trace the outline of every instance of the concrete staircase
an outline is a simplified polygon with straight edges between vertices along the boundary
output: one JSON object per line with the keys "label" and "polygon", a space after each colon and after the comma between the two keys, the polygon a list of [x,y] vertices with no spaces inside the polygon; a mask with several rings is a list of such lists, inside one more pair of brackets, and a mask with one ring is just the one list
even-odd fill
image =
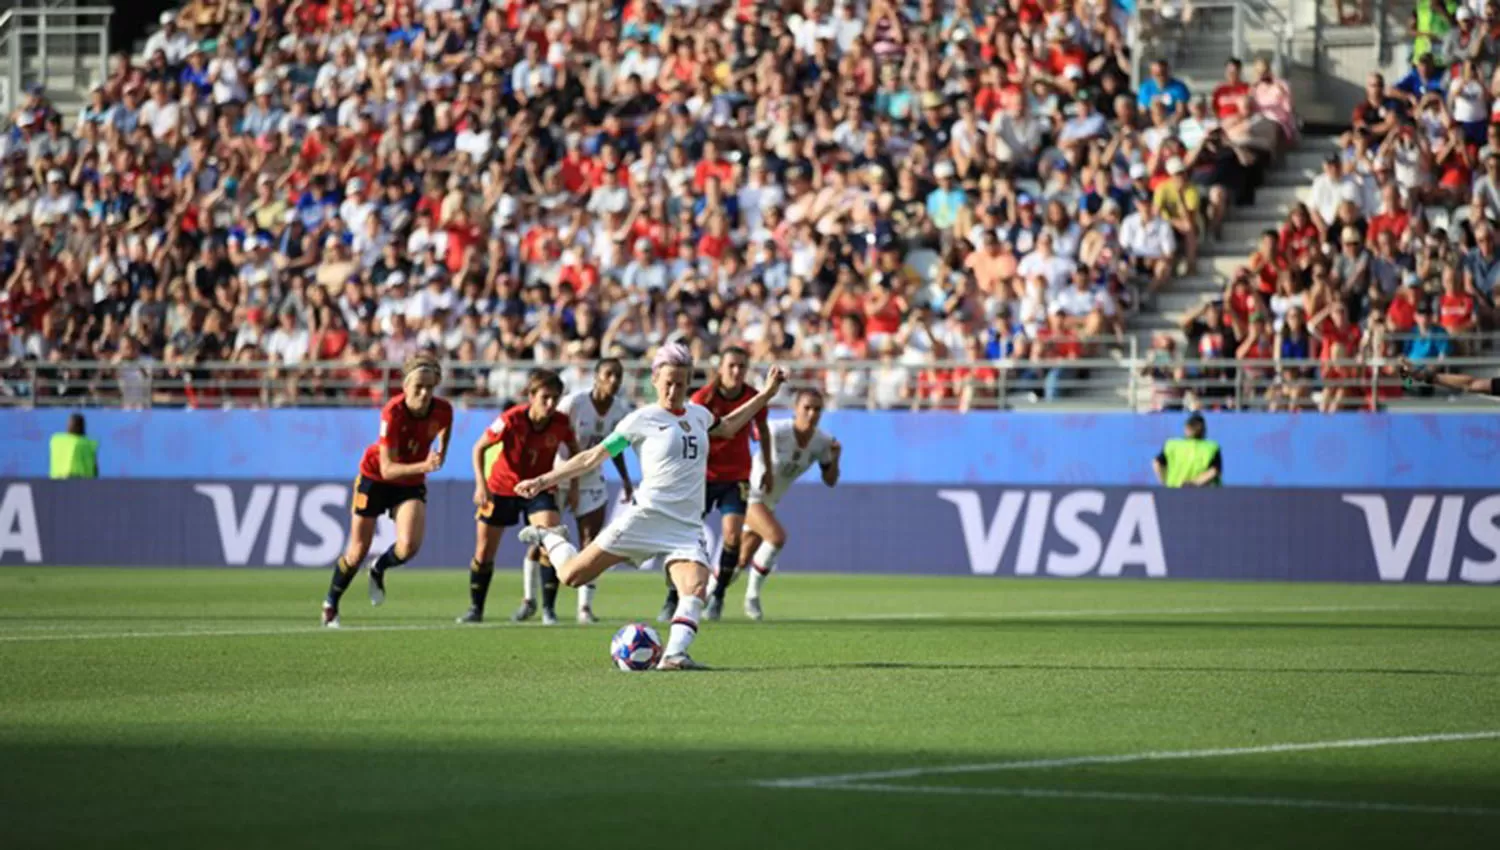
{"label": "concrete staircase", "polygon": [[107,70],[109,18],[113,11],[106,5],[87,6],[68,0],[53,0],[47,3],[0,4],[0,112],[6,113],[15,108],[29,86],[40,84],[56,109],[70,119],[83,105],[92,86],[104,80]]}
{"label": "concrete staircase", "polygon": [[[1131,317],[1127,334],[1138,353],[1149,351],[1154,335],[1169,331],[1180,338],[1179,327],[1184,317],[1207,298],[1221,294],[1235,271],[1247,262],[1263,230],[1278,228],[1294,204],[1304,198],[1326,155],[1333,147],[1333,139],[1326,137],[1305,137],[1298,148],[1287,153],[1271,170],[1252,207],[1231,207],[1222,239],[1210,241],[1202,250],[1197,274],[1174,279],[1158,296],[1152,308]],[[1052,411],[1060,408],[1097,409],[1135,406],[1143,410],[1149,402],[1146,387],[1137,387],[1137,398],[1130,398],[1130,376],[1125,369],[1096,370],[1087,387],[1068,394],[1064,401],[1045,406]]]}

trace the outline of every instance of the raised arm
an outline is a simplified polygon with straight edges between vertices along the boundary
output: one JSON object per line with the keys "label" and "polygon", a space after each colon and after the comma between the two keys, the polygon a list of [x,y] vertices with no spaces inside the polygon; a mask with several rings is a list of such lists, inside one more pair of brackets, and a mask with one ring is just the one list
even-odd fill
{"label": "raised arm", "polygon": [[545,474],[536,478],[521,482],[515,488],[517,495],[527,499],[551,489],[562,483],[575,479],[600,467],[612,454],[611,448],[615,435],[590,449],[574,455]]}
{"label": "raised arm", "polygon": [[785,376],[781,368],[774,365],[768,370],[765,387],[748,401],[737,408],[727,416],[719,420],[710,432],[710,436],[721,438],[732,437],[737,433],[768,405],[777,393],[784,382]]}

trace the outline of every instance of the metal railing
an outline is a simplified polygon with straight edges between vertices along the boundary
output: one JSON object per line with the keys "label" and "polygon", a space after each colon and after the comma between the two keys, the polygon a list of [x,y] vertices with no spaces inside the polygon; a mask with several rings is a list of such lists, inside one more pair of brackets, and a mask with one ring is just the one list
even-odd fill
{"label": "metal railing", "polygon": [[[1271,66],[1277,77],[1285,77],[1292,54],[1295,24],[1283,11],[1267,0],[1195,0],[1190,4],[1195,14],[1229,11],[1231,15],[1230,31],[1232,44],[1232,55],[1247,60],[1251,53],[1249,32],[1268,33],[1271,37]],[[1160,54],[1175,52],[1162,46],[1176,39],[1191,39],[1191,32],[1183,29],[1180,23],[1160,17],[1161,0],[1143,0],[1137,3],[1131,19],[1131,27],[1136,36],[1131,53],[1131,76],[1136,86],[1140,84],[1142,64],[1147,58],[1146,47]]]}
{"label": "metal railing", "polygon": [[[884,410],[1043,410],[1059,407],[1105,411],[1145,411],[1191,408],[1290,410],[1389,409],[1482,404],[1483,399],[1432,393],[1428,388],[1403,385],[1395,357],[1306,360],[1250,359],[1183,360],[1154,351],[1141,356],[1129,355],[1070,358],[1030,357],[974,361],[904,362],[900,359],[785,363],[789,387],[777,404],[789,403],[794,390],[809,386],[823,391],[831,408]],[[360,362],[179,362],[25,361],[0,368],[0,407],[232,408],[377,406],[400,391],[400,364]],[[521,399],[529,372],[541,364],[560,371],[569,390],[590,385],[593,363],[447,362],[441,392],[466,408],[500,407]],[[626,362],[623,393],[637,403],[654,400],[647,361]],[[1500,373],[1500,357],[1490,355],[1444,358],[1442,367],[1467,372]]]}
{"label": "metal railing", "polygon": [[[0,113],[7,115],[20,104],[28,87],[38,83],[54,96],[65,91],[79,97],[89,86],[105,79],[108,67],[110,20],[115,11],[109,6],[61,6],[46,8],[12,8],[0,13],[0,56],[4,56],[3,82],[0,86]],[[62,79],[70,81],[66,86],[59,83]]]}

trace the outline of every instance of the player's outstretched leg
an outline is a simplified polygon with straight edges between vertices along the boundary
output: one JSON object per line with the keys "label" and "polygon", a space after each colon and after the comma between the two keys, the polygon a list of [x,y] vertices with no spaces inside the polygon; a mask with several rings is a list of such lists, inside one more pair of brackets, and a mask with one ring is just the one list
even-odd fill
{"label": "player's outstretched leg", "polygon": [[704,608],[707,589],[708,571],[706,566],[690,561],[676,561],[667,565],[668,575],[673,579],[679,591],[680,600],[672,618],[669,634],[662,661],[658,665],[659,671],[708,669],[688,656],[688,651],[696,636]]}

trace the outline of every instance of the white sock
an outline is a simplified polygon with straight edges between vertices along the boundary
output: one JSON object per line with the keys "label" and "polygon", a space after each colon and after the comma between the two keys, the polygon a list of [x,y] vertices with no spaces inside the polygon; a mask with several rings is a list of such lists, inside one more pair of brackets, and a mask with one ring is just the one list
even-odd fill
{"label": "white sock", "polygon": [[537,588],[540,576],[540,563],[533,559],[528,558],[523,561],[523,599],[534,602],[537,598]]}
{"label": "white sock", "polygon": [[574,545],[564,537],[554,532],[548,531],[545,536],[542,544],[554,569],[559,569],[576,555],[578,551]]}
{"label": "white sock", "polygon": [[762,587],[774,569],[780,551],[778,547],[762,542],[756,551],[751,563],[751,572],[749,577],[746,598],[751,600],[759,599]]}
{"label": "white sock", "polygon": [[664,652],[667,657],[685,654],[696,636],[698,624],[704,605],[704,600],[694,596],[683,596],[679,601],[670,628],[669,637]]}
{"label": "white sock", "polygon": [[596,589],[593,584],[588,584],[578,589],[578,607],[580,611],[587,609],[591,609],[594,596]]}
{"label": "white sock", "polygon": [[716,573],[710,575],[710,577],[706,592],[706,596],[711,598],[715,595],[719,583],[718,578]]}

